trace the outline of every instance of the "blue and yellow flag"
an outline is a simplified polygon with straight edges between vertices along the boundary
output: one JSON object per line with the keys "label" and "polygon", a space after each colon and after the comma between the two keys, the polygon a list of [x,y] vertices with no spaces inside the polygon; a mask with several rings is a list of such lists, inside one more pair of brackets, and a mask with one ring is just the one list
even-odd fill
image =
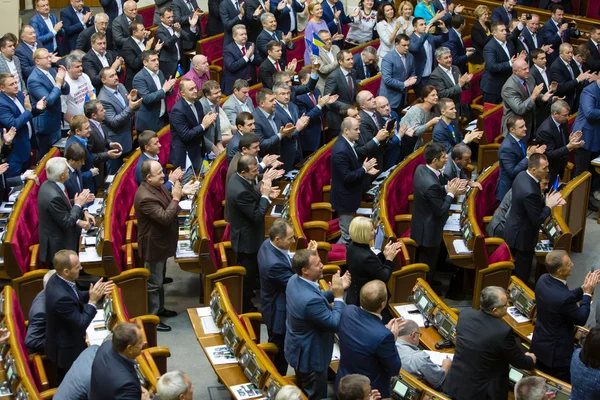
{"label": "blue and yellow flag", "polygon": [[311,41],[309,39],[305,39],[307,47],[310,48],[311,53],[315,56],[319,56],[320,52],[319,51],[319,47]]}

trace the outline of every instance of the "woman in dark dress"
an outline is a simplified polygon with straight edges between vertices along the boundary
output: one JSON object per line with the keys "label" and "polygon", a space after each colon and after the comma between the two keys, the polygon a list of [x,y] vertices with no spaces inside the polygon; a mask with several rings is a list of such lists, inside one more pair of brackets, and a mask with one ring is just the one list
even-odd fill
{"label": "woman in dark dress", "polygon": [[471,29],[471,45],[476,51],[469,59],[469,72],[472,73],[478,69],[482,68],[484,63],[483,54],[483,48],[491,37],[490,24],[490,16],[491,14],[488,7],[480,4],[474,11],[477,20],[473,25]]}
{"label": "woman in dark dress", "polygon": [[349,233],[352,241],[347,250],[347,266],[352,278],[351,285],[347,292],[346,303],[360,306],[360,289],[368,282],[374,280],[380,280],[387,284],[391,276],[394,266],[393,260],[399,252],[401,247],[399,242],[394,243],[390,242],[385,246],[384,251],[377,254],[370,248],[370,243],[374,238],[374,231],[372,223],[369,218],[359,216],[353,219],[349,227]]}

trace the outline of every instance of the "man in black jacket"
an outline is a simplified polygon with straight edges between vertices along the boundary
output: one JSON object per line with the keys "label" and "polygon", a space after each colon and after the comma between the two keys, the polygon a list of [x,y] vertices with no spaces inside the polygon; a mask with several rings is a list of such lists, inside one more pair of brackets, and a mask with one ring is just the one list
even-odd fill
{"label": "man in black jacket", "polygon": [[83,70],[90,78],[95,89],[98,92],[102,86],[102,82],[99,75],[100,72],[103,68],[108,67],[112,68],[117,73],[119,73],[123,58],[108,50],[107,47],[106,35],[100,32],[93,34],[91,38],[91,48],[83,58]]}
{"label": "man in black jacket", "polygon": [[146,30],[144,26],[141,22],[134,21],[130,24],[129,28],[131,36],[126,39],[120,52],[120,54],[123,58],[126,66],[126,75],[124,84],[127,90],[131,91],[134,76],[143,68],[142,55],[143,52],[152,49],[158,52],[162,47],[162,42],[158,41],[154,44],[154,38],[147,39],[150,32]]}
{"label": "man in black jacket", "polygon": [[533,370],[536,360],[535,354],[522,352],[516,341],[510,326],[501,319],[507,312],[508,299],[505,288],[493,286],[488,286],[481,291],[480,310],[466,309],[462,311],[456,329],[456,349],[452,364],[444,385],[444,392],[454,399],[459,400],[485,399],[490,400],[503,400],[508,397],[509,371],[510,365],[516,368]]}

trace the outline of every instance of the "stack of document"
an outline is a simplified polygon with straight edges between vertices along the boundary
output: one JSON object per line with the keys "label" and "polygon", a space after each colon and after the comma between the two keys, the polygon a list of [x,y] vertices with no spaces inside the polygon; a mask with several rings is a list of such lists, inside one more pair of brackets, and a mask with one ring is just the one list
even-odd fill
{"label": "stack of document", "polygon": [[[90,246],[92,247],[86,247],[85,252],[79,252],[79,259],[81,263],[83,263],[98,262],[102,260],[102,257],[98,254],[95,246]],[[95,242],[95,238],[94,236],[94,240]]]}
{"label": "stack of document", "polygon": [[238,362],[237,358],[228,350],[227,346],[223,345],[207,347],[206,346],[205,350],[210,360],[213,365],[233,364],[237,364]]}
{"label": "stack of document", "polygon": [[461,228],[460,223],[460,214],[451,214],[447,220],[445,225],[443,229],[445,231],[460,232]]}
{"label": "stack of document", "polygon": [[510,307],[507,309],[507,313],[518,323],[523,323],[530,322],[530,319],[520,313],[518,309],[515,307]]}
{"label": "stack of document", "polygon": [[184,200],[179,202],[179,207],[184,211],[190,211],[192,206],[192,201],[190,200]]}
{"label": "stack of document", "polygon": [[468,249],[468,248],[465,243],[462,239],[457,239],[453,241],[453,245],[456,253],[459,254],[468,254],[472,253],[472,251]]}
{"label": "stack of document", "polygon": [[424,350],[430,357],[431,361],[436,364],[440,366],[442,365],[442,361],[447,358],[453,359],[454,355],[454,354],[450,353],[446,353],[438,352],[434,351]]}
{"label": "stack of document", "polygon": [[87,337],[90,345],[101,345],[103,341],[110,333],[106,325],[105,318],[104,309],[99,308],[91,323],[88,326],[86,330]]}
{"label": "stack of document", "polygon": [[402,318],[406,320],[411,320],[418,324],[419,327],[425,327],[425,322],[424,318],[420,312],[414,304],[410,304],[406,305],[399,305],[394,307],[395,309]]}
{"label": "stack of document", "polygon": [[101,198],[96,198],[93,203],[93,204],[88,207],[88,212],[92,215],[97,215],[100,209],[102,208],[103,204],[103,199]]}
{"label": "stack of document", "polygon": [[177,244],[176,257],[177,258],[194,258],[198,257],[198,254],[194,252],[193,248],[192,248],[189,240],[179,240]]}
{"label": "stack of document", "polygon": [[470,132],[471,131],[475,130],[477,127],[477,120],[472,120],[474,121],[471,121],[465,129],[465,130]]}

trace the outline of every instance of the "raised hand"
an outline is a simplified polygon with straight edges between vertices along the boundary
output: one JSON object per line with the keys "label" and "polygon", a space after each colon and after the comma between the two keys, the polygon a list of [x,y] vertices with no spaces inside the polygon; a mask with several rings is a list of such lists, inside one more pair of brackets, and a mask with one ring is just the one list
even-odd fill
{"label": "raised hand", "polygon": [[214,123],[215,123],[218,117],[218,114],[213,112],[208,112],[204,117],[201,124],[204,128],[205,130]]}
{"label": "raised hand", "polygon": [[263,9],[261,5],[259,5],[255,10],[253,14],[254,17],[258,17],[263,11]]}
{"label": "raised hand", "polygon": [[162,48],[164,44],[160,39],[158,39],[156,44],[154,48],[155,51],[160,51]]}
{"label": "raised hand", "polygon": [[175,85],[177,80],[171,77],[169,79],[165,81],[162,87],[162,88],[165,92],[169,92]]}
{"label": "raised hand", "polygon": [[286,72],[293,73],[295,72],[297,65],[297,59],[294,58],[294,59],[287,64],[286,69],[285,67]]}
{"label": "raised hand", "polygon": [[416,82],[417,81],[417,77],[415,76],[413,76],[404,81],[404,86],[408,88],[409,87],[413,86]]}
{"label": "raised hand", "polygon": [[598,283],[599,277],[597,273],[595,272],[588,272],[582,286],[583,292],[589,294],[593,294],[595,288]]}
{"label": "raised hand", "polygon": [[481,130],[477,130],[477,129],[467,133],[464,137],[463,141],[466,145],[467,144],[476,139],[480,139],[482,136],[484,132]]}
{"label": "raised hand", "polygon": [[535,100],[541,93],[542,92],[544,87],[544,83],[539,83],[541,84],[536,85],[533,90],[531,96],[531,98]]}
{"label": "raised hand", "polygon": [[74,203],[75,205],[79,205],[81,207],[87,203],[94,200],[95,196],[91,193],[90,193],[89,189],[85,189],[80,193],[75,194],[74,199]]}
{"label": "raised hand", "polygon": [[168,176],[168,180],[174,183],[181,180],[182,179],[184,175],[184,171],[179,167],[177,167],[177,168],[171,171]]}
{"label": "raised hand", "polygon": [[2,328],[1,330],[0,328],[0,345],[6,344],[10,336],[10,332],[6,328]]}
{"label": "raised hand", "polygon": [[176,33],[180,33],[182,28],[181,27],[180,23],[179,22],[175,22],[173,25],[173,29]]}
{"label": "raised hand", "polygon": [[472,80],[473,74],[467,73],[466,73],[459,77],[458,85],[462,87],[463,86],[470,82]]}
{"label": "raised hand", "polygon": [[254,56],[253,55],[255,48],[254,44],[252,43],[248,49],[246,51],[246,56],[249,60],[250,59]]}
{"label": "raised hand", "polygon": [[447,185],[447,189],[448,193],[452,193],[455,196],[460,192],[462,184],[461,180],[459,178],[455,178],[450,181],[449,181]]}
{"label": "raised hand", "polygon": [[388,138],[389,134],[389,133],[385,128],[381,128],[377,133],[375,137],[379,142],[383,141]]}
{"label": "raised hand", "polygon": [[190,181],[185,184],[182,188],[182,190],[183,194],[189,196],[194,194],[198,189],[201,183],[197,182]]}
{"label": "raised hand", "polygon": [[334,41],[338,41],[344,39],[344,35],[341,33],[335,33],[337,34],[333,35],[332,40]]}
{"label": "raised hand", "polygon": [[58,86],[62,86],[66,73],[67,72],[65,67],[61,65],[62,66],[59,66],[55,79],[56,85]]}
{"label": "raised hand", "polygon": [[566,204],[566,202],[562,197],[561,193],[556,191],[552,191],[546,195],[545,204],[545,205],[551,209],[557,206],[561,206],[565,204]]}
{"label": "raised hand", "polygon": [[64,21],[60,20],[54,26],[53,30],[58,33],[63,27],[63,22]]}
{"label": "raised hand", "polygon": [[32,111],[32,107],[31,102],[29,95],[25,95],[24,100],[24,107],[26,110],[31,112]]}
{"label": "raised hand", "polygon": [[178,201],[180,201],[183,194],[183,189],[179,180],[175,182],[171,190],[172,199]]}
{"label": "raised hand", "polygon": [[570,151],[572,149],[576,149],[582,147],[585,143],[585,142],[581,140],[582,134],[581,130],[574,132],[569,136],[569,144],[568,142],[567,147]]}
{"label": "raised hand", "polygon": [[317,251],[318,245],[318,243],[314,240],[310,240],[307,247],[308,250]]}
{"label": "raised hand", "polygon": [[89,11],[83,15],[83,23],[86,24],[89,22],[92,17],[92,12],[91,10]]}
{"label": "raised hand", "polygon": [[0,175],[1,175],[8,170],[9,166],[9,164],[7,163],[2,163],[4,164],[0,164]]}
{"label": "raised hand", "polygon": [[400,242],[394,242],[390,240],[386,245],[383,252],[384,253],[384,257],[389,261],[393,261],[401,249],[401,245]]}

